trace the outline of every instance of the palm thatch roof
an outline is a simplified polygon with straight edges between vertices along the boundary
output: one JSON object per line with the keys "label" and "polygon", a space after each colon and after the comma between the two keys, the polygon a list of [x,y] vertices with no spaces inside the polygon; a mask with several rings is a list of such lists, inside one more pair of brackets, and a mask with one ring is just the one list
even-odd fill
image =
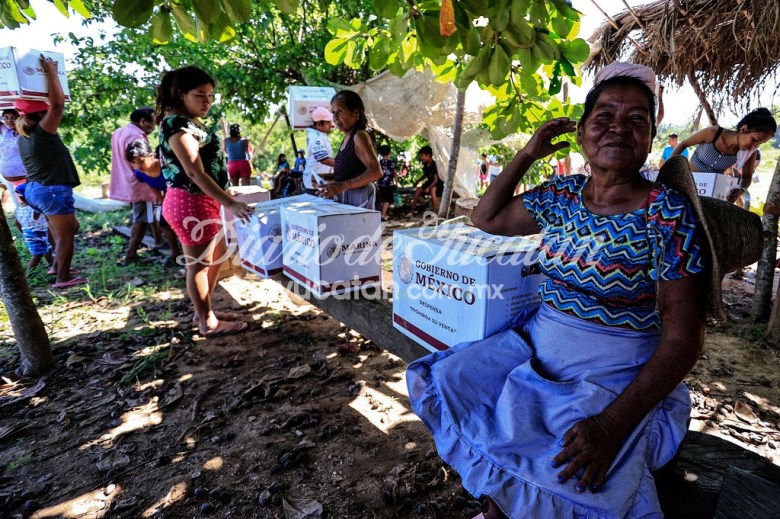
{"label": "palm thatch roof", "polygon": [[628,61],[645,65],[654,69],[664,83],[681,86],[687,79],[706,106],[705,98],[719,105],[724,104],[738,112],[745,110],[767,86],[772,85],[780,62],[780,3],[776,0],[659,0],[645,5],[627,9],[601,25],[590,38],[592,49],[587,68],[593,72],[614,61]]}

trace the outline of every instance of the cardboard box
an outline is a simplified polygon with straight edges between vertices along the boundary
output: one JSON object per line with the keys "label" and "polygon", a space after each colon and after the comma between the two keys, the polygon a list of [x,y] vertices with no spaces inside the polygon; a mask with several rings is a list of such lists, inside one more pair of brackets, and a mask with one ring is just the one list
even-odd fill
{"label": "cardboard box", "polygon": [[286,275],[319,297],[358,290],[364,287],[378,286],[381,282],[380,249],[381,245],[380,212],[334,203],[332,204],[304,206],[287,205],[282,207],[283,243],[283,269]]}
{"label": "cardboard box", "polygon": [[393,237],[393,326],[431,351],[444,350],[462,342],[479,340],[523,322],[528,315],[536,311],[540,303],[539,286],[544,277],[538,267],[538,240],[524,237],[505,237],[495,236],[465,225],[453,225],[395,231]]}
{"label": "cardboard box", "polygon": [[241,264],[244,269],[267,278],[281,271],[283,267],[282,256],[282,237],[281,206],[292,204],[302,206],[320,204],[332,204],[332,200],[310,195],[300,195],[252,204],[254,212],[247,223],[236,219],[235,224],[238,252]]}
{"label": "cardboard box", "polygon": [[330,102],[332,97],[336,95],[336,90],[332,87],[294,86],[289,86],[288,113],[292,127],[296,129],[302,129],[307,128],[312,125],[311,113],[317,106],[323,106],[330,110]]}
{"label": "cardboard box", "polygon": [[710,172],[694,172],[693,175],[699,195],[725,200],[727,199],[731,191],[739,187],[737,178],[718,173]]}
{"label": "cardboard box", "polygon": [[[270,193],[262,187],[249,185],[251,186],[234,186],[227,189],[227,193],[233,196],[240,201],[248,204],[253,203],[264,202],[271,199]],[[235,224],[236,219],[232,212],[227,209],[222,205],[220,209],[223,222],[226,243],[229,247],[237,245],[236,237]]]}
{"label": "cardboard box", "polygon": [[0,97],[48,100],[48,79],[40,63],[41,54],[58,62],[58,75],[65,97],[66,102],[70,100],[70,95],[63,53],[16,47],[2,47],[0,51]]}

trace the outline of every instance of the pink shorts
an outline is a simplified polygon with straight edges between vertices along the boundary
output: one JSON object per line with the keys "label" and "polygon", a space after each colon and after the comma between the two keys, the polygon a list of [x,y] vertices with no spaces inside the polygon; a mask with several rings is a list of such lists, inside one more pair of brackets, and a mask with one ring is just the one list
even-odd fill
{"label": "pink shorts", "polygon": [[251,166],[249,160],[229,160],[227,166],[228,173],[230,177],[234,177],[249,178],[251,175]]}
{"label": "pink shorts", "polygon": [[165,195],[162,212],[165,219],[183,244],[189,246],[205,245],[211,241],[219,234],[222,223],[220,212],[220,204],[206,194],[190,194],[186,190],[178,188],[169,188]]}

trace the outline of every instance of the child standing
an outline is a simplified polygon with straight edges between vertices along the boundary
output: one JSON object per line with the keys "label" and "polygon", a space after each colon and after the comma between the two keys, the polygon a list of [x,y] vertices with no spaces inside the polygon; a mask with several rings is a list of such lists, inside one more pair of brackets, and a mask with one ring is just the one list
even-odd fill
{"label": "child standing", "polygon": [[394,197],[396,189],[397,177],[397,167],[395,161],[390,158],[391,149],[389,145],[380,145],[378,150],[381,157],[380,162],[380,167],[382,171],[382,177],[378,180],[379,194],[379,198],[381,206],[381,217],[382,221],[388,221],[388,211],[390,204],[394,202]]}
{"label": "child standing", "polygon": [[30,252],[31,257],[27,265],[27,272],[28,274],[37,267],[40,262],[42,257],[45,257],[49,265],[53,265],[53,258],[48,238],[48,223],[45,217],[36,211],[26,203],[25,194],[26,183],[22,183],[16,187],[15,191],[19,200],[19,206],[15,213],[15,217],[22,232],[25,243]]}

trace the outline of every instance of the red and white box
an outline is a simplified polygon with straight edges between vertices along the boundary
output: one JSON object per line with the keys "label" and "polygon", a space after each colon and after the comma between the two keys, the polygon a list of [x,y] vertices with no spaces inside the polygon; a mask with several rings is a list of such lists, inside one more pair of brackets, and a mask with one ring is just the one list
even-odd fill
{"label": "red and white box", "polygon": [[65,97],[66,102],[70,100],[70,96],[65,64],[65,59],[62,53],[17,47],[2,47],[0,51],[0,97],[18,99],[47,100],[49,90],[48,79],[40,63],[40,54],[50,58],[58,63],[58,75]]}
{"label": "red and white box", "polygon": [[693,177],[696,184],[696,188],[700,196],[705,196],[723,200],[727,200],[730,192],[739,187],[739,183],[737,178],[720,173],[710,172],[694,172]]}
{"label": "red and white box", "polygon": [[249,204],[254,210],[247,223],[240,220],[234,220],[239,255],[242,267],[246,270],[266,278],[282,271],[283,266],[282,255],[282,239],[281,208],[286,205],[297,205],[301,206],[333,203],[332,200],[305,194],[257,203]]}
{"label": "red and white box", "polygon": [[375,287],[381,284],[380,250],[381,246],[380,212],[335,203],[323,205],[300,206],[290,205],[282,206],[283,246],[283,269],[285,274],[318,297],[355,291],[365,287]]}
{"label": "red and white box", "polygon": [[[228,188],[226,192],[231,195],[239,201],[249,204],[254,203],[264,202],[271,199],[270,192],[261,186],[235,186]],[[222,206],[220,209],[223,222],[226,243],[229,247],[237,245],[235,223],[237,220],[231,211]]]}
{"label": "red and white box", "polygon": [[540,303],[539,286],[544,278],[538,266],[538,239],[527,237],[506,237],[492,235],[466,225],[449,225],[396,231],[393,235],[393,323],[394,327],[430,351],[444,350],[462,342],[480,340],[520,323],[537,310]]}

